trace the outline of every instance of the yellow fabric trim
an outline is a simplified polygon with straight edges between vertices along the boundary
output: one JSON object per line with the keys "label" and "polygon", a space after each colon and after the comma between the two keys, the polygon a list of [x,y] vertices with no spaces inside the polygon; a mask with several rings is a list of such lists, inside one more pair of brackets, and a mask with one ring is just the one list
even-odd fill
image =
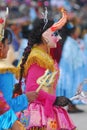
{"label": "yellow fabric trim", "polygon": [[28,70],[31,65],[36,63],[37,64],[41,67],[45,68],[46,69],[50,69],[48,70],[54,71],[54,62],[50,55],[49,55],[44,51],[38,47],[34,47],[31,52],[29,56],[28,57],[26,64],[24,66],[25,68],[24,75],[26,75]]}

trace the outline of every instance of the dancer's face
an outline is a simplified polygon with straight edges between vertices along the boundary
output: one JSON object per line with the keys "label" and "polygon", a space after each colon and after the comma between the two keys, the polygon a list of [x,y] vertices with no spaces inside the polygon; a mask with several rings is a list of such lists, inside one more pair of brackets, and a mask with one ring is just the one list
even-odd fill
{"label": "dancer's face", "polygon": [[49,29],[45,31],[42,35],[43,38],[46,42],[50,48],[56,48],[57,46],[58,41],[61,39],[60,34],[59,36],[58,31],[55,32],[51,31],[50,27]]}
{"label": "dancer's face", "polygon": [[4,43],[4,45],[1,41],[0,44],[0,58],[6,58],[7,56],[7,55],[9,48],[8,39],[6,39]]}

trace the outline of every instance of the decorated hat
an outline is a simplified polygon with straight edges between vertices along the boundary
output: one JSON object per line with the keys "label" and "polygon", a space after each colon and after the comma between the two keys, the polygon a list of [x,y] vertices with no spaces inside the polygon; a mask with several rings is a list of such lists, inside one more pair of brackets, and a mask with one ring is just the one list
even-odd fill
{"label": "decorated hat", "polygon": [[4,30],[6,19],[8,15],[8,6],[5,11],[3,10],[4,11],[0,11],[0,40],[1,42],[4,37]]}
{"label": "decorated hat", "polygon": [[61,29],[65,24],[67,21],[67,17],[68,17],[66,12],[63,8],[61,11],[62,13],[62,17],[59,21],[55,23],[51,26],[51,30],[54,32],[57,30]]}
{"label": "decorated hat", "polygon": [[[59,21],[55,23],[42,34],[44,40],[45,38],[45,41],[49,41],[49,40],[48,36],[51,35],[52,37],[52,34],[58,30],[59,30],[64,26],[67,21],[68,16],[66,11],[63,9],[61,10],[62,14],[62,17]],[[44,29],[48,21],[46,17],[45,20],[46,18],[45,23]],[[47,17],[47,12],[45,16]]]}

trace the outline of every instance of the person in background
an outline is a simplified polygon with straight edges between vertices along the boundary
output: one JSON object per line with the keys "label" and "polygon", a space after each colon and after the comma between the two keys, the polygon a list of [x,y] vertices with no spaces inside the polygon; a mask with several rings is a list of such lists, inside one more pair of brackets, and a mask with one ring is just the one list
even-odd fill
{"label": "person in background", "polygon": [[23,13],[19,10],[20,9],[15,6],[9,9],[10,11],[9,12],[9,16],[7,20],[7,26],[10,31],[11,31],[12,35],[12,44],[10,46],[7,57],[9,61],[10,62],[15,66],[17,66],[19,61],[18,56],[19,58],[20,53],[19,55],[19,49],[21,44],[22,38],[22,32],[21,34],[22,30],[22,25],[27,23],[28,21],[28,17],[23,15]]}
{"label": "person in background", "polygon": [[18,58],[17,60],[18,56],[18,53],[20,45],[20,42],[21,38],[19,34],[20,34],[21,30],[21,24],[13,22],[14,23],[8,24],[8,29],[11,31],[12,35],[12,43],[9,47],[9,49],[8,53],[7,58],[12,65],[17,66],[18,64]]}
{"label": "person in background", "polygon": [[[87,78],[87,74],[85,73],[87,70],[87,66],[86,57],[84,49],[81,42],[81,45],[79,41],[82,41],[79,39],[80,31],[79,27],[74,25],[70,22],[68,21],[63,28],[59,31],[62,38],[63,46],[62,54],[59,65],[60,71],[60,75],[59,80],[57,85],[57,89],[56,92],[57,96],[61,96],[59,95],[65,96],[69,98],[73,97],[76,94],[77,88],[82,81],[86,78]],[[71,103],[73,104],[69,104],[68,107],[68,112],[71,113],[80,113],[84,111],[80,109],[75,105],[79,103],[79,102],[80,101],[76,100]]]}
{"label": "person in background", "polygon": [[27,108],[29,102],[33,101],[37,96],[37,93],[35,92],[31,92],[24,94],[21,95],[15,98],[13,98],[13,92],[14,88],[15,80],[16,79],[13,73],[16,73],[17,72],[17,68],[15,67],[11,64],[10,64],[6,58],[7,58],[7,54],[9,49],[9,46],[12,42],[12,33],[6,28],[5,27],[5,23],[8,13],[8,9],[7,7],[6,11],[1,11],[0,14],[0,90],[3,94],[4,97],[6,101],[13,110],[15,112],[23,110],[26,108]]}
{"label": "person in background", "polygon": [[24,50],[26,47],[28,43],[28,37],[30,30],[28,29],[28,25],[23,25],[22,28],[21,34],[22,36],[20,42],[20,46],[18,52],[18,63],[19,63],[22,57]]}
{"label": "person in background", "polygon": [[[1,84],[2,81],[1,76],[0,74],[0,130],[12,128],[10,129],[15,130],[20,130],[19,124],[20,124],[23,129],[24,129],[23,125],[21,123],[18,123],[17,118],[17,117],[14,112],[7,103],[4,96],[1,88],[4,86]],[[0,14],[0,68],[1,70],[1,66],[3,66],[3,68],[1,72],[2,74],[2,72],[5,73],[5,72],[6,67],[5,69],[2,63],[3,62],[5,57],[6,57],[8,48],[8,43],[12,42],[11,41],[11,33],[9,31],[5,30],[4,31],[5,21],[8,13],[8,9],[5,11],[1,11]],[[5,83],[5,78],[4,81]]]}
{"label": "person in background", "polygon": [[85,48],[87,49],[87,25],[85,25],[84,27],[83,25],[82,32],[82,37],[85,44]]}
{"label": "person in background", "polygon": [[15,112],[17,112],[25,109],[26,108],[27,108],[29,102],[32,102],[35,98],[36,100],[37,94],[36,92],[31,92],[17,96],[15,99],[14,90],[14,86],[16,79],[14,73],[17,73],[17,68],[15,67],[10,63],[8,61],[6,58],[7,58],[7,54],[9,49],[9,46],[12,42],[12,34],[9,29],[5,28],[5,24],[6,18],[8,14],[8,9],[7,7],[6,11],[1,11],[0,16],[0,90],[3,94],[4,97],[6,101],[13,110]]}
{"label": "person in background", "polygon": [[31,92],[24,94],[21,95],[15,98],[12,98],[13,96],[14,85],[16,80],[14,74],[12,73],[16,73],[16,67],[13,66],[7,61],[6,56],[7,58],[7,53],[9,48],[9,44],[11,44],[12,37],[11,32],[7,29],[5,29],[4,36],[4,37],[0,43],[0,90],[1,90],[3,94],[5,99],[10,106],[15,112],[20,111],[26,108],[27,108],[28,104],[28,99],[29,101],[30,102],[36,98],[37,97],[37,93],[35,92]]}
{"label": "person in background", "polygon": [[[28,45],[24,51],[22,60],[19,66],[20,68],[20,74],[18,86],[20,90],[21,86],[21,83],[22,77],[25,77],[26,91],[25,89],[26,92],[31,91],[38,91],[38,96],[36,100],[29,105],[28,104],[28,109],[24,110],[23,113],[25,116],[29,117],[29,122],[25,123],[26,122],[22,122],[25,126],[27,130],[52,130],[57,130],[64,129],[71,130],[75,130],[76,127],[71,120],[66,110],[61,107],[62,106],[66,106],[66,105],[71,102],[65,97],[56,97],[56,92],[55,94],[56,88],[56,84],[59,74],[59,69],[58,69],[56,64],[52,58],[49,51],[51,47],[52,48],[56,48],[58,42],[60,38],[57,33],[57,35],[56,36],[55,32],[62,27],[65,23],[67,19],[67,15],[65,11],[62,11],[63,15],[59,22],[54,24],[55,23],[51,20],[48,20],[47,17],[47,10],[45,10],[45,17],[41,19],[36,19],[33,24],[33,28],[30,33],[29,36],[29,41]],[[50,84],[49,84],[44,81],[45,79],[44,74],[48,69],[49,71],[49,72],[54,74],[56,71],[56,73]],[[24,119],[24,117],[21,113],[20,120]],[[43,79],[40,77],[44,77],[44,79]],[[42,85],[42,88],[39,87]],[[49,82],[48,79],[47,82]]]}

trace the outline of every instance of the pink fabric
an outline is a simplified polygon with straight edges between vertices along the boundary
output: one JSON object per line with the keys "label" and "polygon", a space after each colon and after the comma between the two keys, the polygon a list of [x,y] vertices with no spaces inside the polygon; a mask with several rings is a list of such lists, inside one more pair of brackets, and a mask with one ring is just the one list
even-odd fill
{"label": "pink fabric", "polygon": [[5,100],[2,92],[0,90],[0,115],[4,114],[4,113],[10,109],[9,105],[7,104]]}
{"label": "pink fabric", "polygon": [[[61,130],[60,128],[64,129],[65,130],[75,130],[76,126],[74,126],[74,124],[70,118],[67,112],[64,108],[60,107],[54,107],[53,110],[54,108],[54,112],[56,116],[57,124],[57,130]],[[47,129],[50,130],[52,129]],[[58,129],[58,128],[59,128],[60,129]]]}
{"label": "pink fabric", "polygon": [[[75,130],[76,127],[75,127],[73,123],[69,117],[67,112],[66,111],[66,110],[61,107],[53,107],[53,115],[55,116],[51,117],[47,117],[44,112],[44,108],[42,104],[40,103],[31,103],[28,108],[29,109],[24,110],[24,114],[22,113],[24,115],[21,115],[23,121],[22,122],[24,126],[25,126],[27,130],[29,130],[29,128],[37,127],[42,128],[44,126],[46,126],[47,130],[63,130],[61,129],[66,130]],[[25,123],[25,119],[26,121],[26,126]],[[29,123],[28,121],[29,119]]]}
{"label": "pink fabric", "polygon": [[34,126],[43,127],[41,126],[46,126],[47,124],[47,118],[45,114],[44,113],[44,108],[42,104],[40,103],[36,104],[38,103],[31,103],[28,109],[30,114],[28,115],[30,115],[30,119],[29,126],[28,125],[27,129],[32,127]]}
{"label": "pink fabric", "polygon": [[[20,115],[20,119],[23,116],[24,123],[27,130],[28,130],[33,127],[38,127],[43,128],[41,127],[46,126],[46,129],[49,130],[62,130],[60,129],[69,130],[75,130],[75,127],[68,114],[66,110],[65,110],[61,107],[57,107],[53,106],[53,104],[56,98],[55,94],[52,95],[48,93],[43,91],[44,90],[40,90],[40,93],[39,91],[38,97],[36,101],[30,104],[29,103],[28,109],[24,110],[24,114],[22,113],[23,115]],[[26,92],[31,91],[33,91],[37,89],[38,88],[38,84],[36,82],[37,79],[44,74],[45,70],[46,69],[42,68],[36,64],[34,64],[29,68],[28,73],[26,77]],[[29,121],[28,123],[28,118],[26,117],[29,117]],[[24,118],[25,120],[26,118],[26,123],[25,122]],[[28,124],[30,125],[27,125]]]}
{"label": "pink fabric", "polygon": [[[36,64],[33,64],[30,68],[28,72],[28,74],[26,80],[26,92],[31,91],[33,91],[37,89],[39,85],[36,83],[37,79],[44,74],[45,70],[45,69],[40,67]],[[47,93],[42,90],[41,89],[38,95],[37,101],[35,102],[39,101],[42,105],[43,103],[45,111],[46,116],[51,116],[49,117],[53,116],[53,110],[52,112],[53,107],[52,109],[53,105],[54,101],[55,101],[56,97],[55,95],[51,95]]]}

